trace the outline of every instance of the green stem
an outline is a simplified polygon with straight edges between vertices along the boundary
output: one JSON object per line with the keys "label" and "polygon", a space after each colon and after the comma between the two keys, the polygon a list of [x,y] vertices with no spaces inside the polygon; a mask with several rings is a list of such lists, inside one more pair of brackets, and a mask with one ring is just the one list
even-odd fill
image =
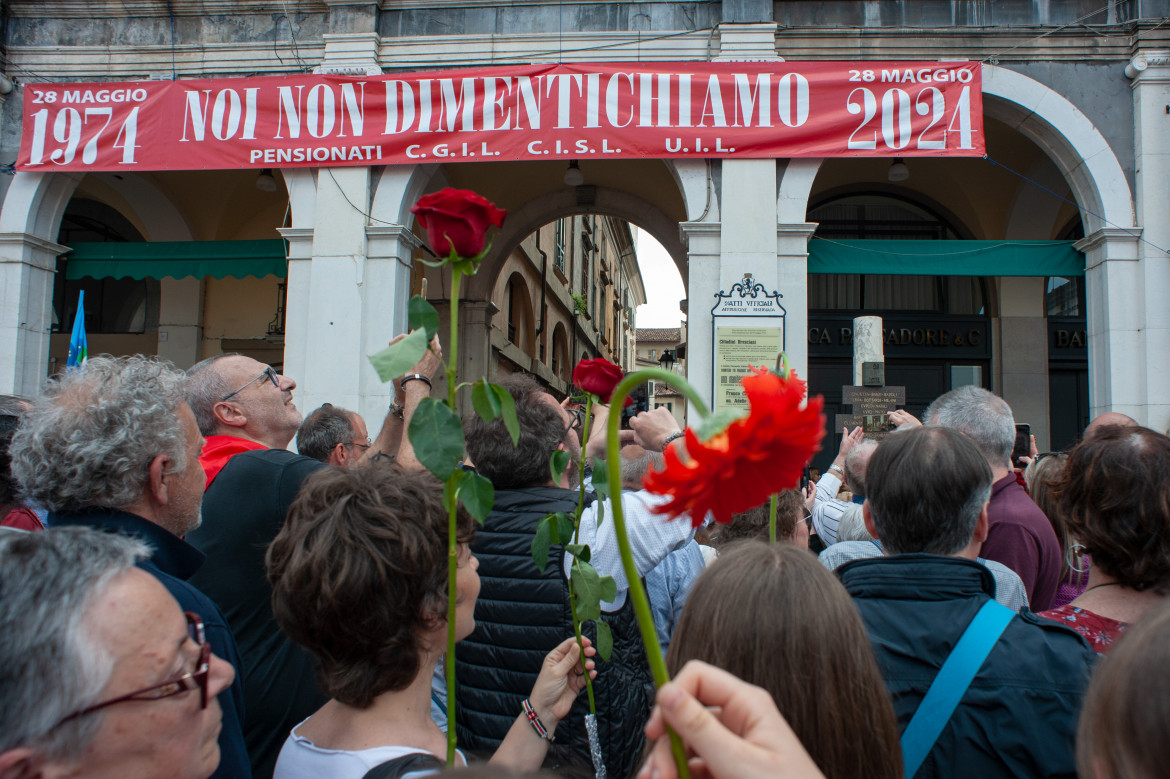
{"label": "green stem", "polygon": [[[458,562],[457,533],[457,498],[452,491],[448,514],[448,616],[447,649],[445,659],[445,668],[447,699],[447,766],[454,766],[457,743],[456,723],[456,682],[455,665],[457,572]],[[457,327],[461,272],[458,268],[454,268],[450,306],[450,320],[449,359],[446,370],[449,403],[451,410],[455,409],[458,332]],[[448,479],[448,483],[455,478],[454,472]]]}
{"label": "green stem", "polygon": [[[620,414],[610,414],[606,439],[612,518],[631,599],[655,683],[658,688],[668,682],[669,678],[646,593],[634,561],[625,525],[621,497],[621,469],[612,465],[620,462]],[[702,416],[706,417],[709,413],[705,404],[691,386],[675,374],[660,368],[648,368],[628,375],[620,382],[611,397],[611,408],[622,408],[626,397],[638,385],[647,380],[660,379],[682,392],[695,406]],[[690,775],[684,747],[676,733],[667,728],[679,779],[689,779]]]}
{"label": "green stem", "polygon": [[[576,640],[580,651],[580,661],[585,680],[590,713],[596,716],[596,706],[592,681],[589,675],[582,637],[581,623],[577,615],[576,604],[576,594],[571,575],[568,583],[570,605]],[[579,543],[580,524],[585,500],[585,460],[583,452],[578,467],[578,503],[573,517],[574,525],[574,543]],[[586,394],[586,409],[582,426],[582,452],[588,437],[591,420],[592,396]]]}
{"label": "green stem", "polygon": [[769,515],[769,542],[773,544],[776,543],[776,525],[777,515],[778,495],[774,493],[770,496]]}

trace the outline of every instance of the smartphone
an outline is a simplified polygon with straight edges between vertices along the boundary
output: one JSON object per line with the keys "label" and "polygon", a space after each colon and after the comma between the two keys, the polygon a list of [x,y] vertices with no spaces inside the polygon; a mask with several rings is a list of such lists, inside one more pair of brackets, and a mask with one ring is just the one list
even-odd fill
{"label": "smartphone", "polygon": [[1019,468],[1024,467],[1024,463],[1020,462],[1019,458],[1030,456],[1031,450],[1031,429],[1030,424],[1023,423],[1021,424],[1016,424],[1016,437],[1014,446],[1011,457],[1013,467]]}
{"label": "smartphone", "polygon": [[810,467],[806,466],[803,470],[800,481],[800,488],[802,492],[806,490],[810,481]]}

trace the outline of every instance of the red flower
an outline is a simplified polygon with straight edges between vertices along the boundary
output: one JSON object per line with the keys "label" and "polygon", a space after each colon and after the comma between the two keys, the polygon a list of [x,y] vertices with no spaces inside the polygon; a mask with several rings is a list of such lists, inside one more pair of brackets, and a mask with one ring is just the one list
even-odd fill
{"label": "red flower", "polygon": [[[599,397],[602,403],[608,403],[614,390],[624,376],[622,368],[603,358],[583,359],[578,363],[573,372],[573,382],[581,390]],[[633,399],[626,397],[626,406],[631,403]]]}
{"label": "red flower", "polygon": [[753,369],[754,373],[742,380],[750,406],[750,415],[733,422],[726,430],[703,443],[689,427],[685,439],[688,459],[683,461],[673,447],[667,449],[663,470],[648,472],[644,478],[644,487],[654,493],[670,496],[670,500],[656,510],[673,516],[689,511],[694,526],[701,524],[709,511],[721,523],[729,522],[732,515],[760,505],[773,493],[797,486],[803,469],[817,450],[824,434],[823,399],[818,396],[801,407],[808,386],[791,372],[787,380],[766,369]]}
{"label": "red flower", "polygon": [[431,248],[439,257],[448,257],[453,249],[458,256],[464,258],[476,257],[484,251],[486,232],[491,225],[502,226],[506,213],[474,191],[446,188],[435,193],[425,195],[411,209],[426,230]]}

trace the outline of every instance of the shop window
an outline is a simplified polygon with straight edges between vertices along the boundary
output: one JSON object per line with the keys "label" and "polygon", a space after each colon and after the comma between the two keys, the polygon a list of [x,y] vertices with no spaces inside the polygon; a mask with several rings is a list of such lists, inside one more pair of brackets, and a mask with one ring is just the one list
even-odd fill
{"label": "shop window", "polygon": [[1079,317],[1084,316],[1084,305],[1085,293],[1083,281],[1083,277],[1048,277],[1046,281],[1045,302],[1046,315],[1050,317]]}
{"label": "shop window", "polygon": [[979,387],[984,387],[983,378],[983,368],[979,365],[951,365],[950,370],[950,388],[953,389],[961,386],[972,385]]}

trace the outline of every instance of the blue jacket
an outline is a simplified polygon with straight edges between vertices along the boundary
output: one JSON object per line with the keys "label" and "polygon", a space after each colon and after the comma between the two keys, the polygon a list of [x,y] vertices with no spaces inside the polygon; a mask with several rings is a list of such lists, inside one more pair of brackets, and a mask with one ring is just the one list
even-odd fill
{"label": "blue jacket", "polygon": [[[984,662],[916,776],[920,779],[939,777],[1076,777],[1074,742],[1082,699],[1097,655],[1076,632],[1022,609],[1011,621]],[[900,731],[904,731],[941,666],[976,613],[995,593],[994,577],[987,568],[967,559],[923,554],[910,554],[848,562],[836,570],[861,614],[886,685],[892,697]]]}
{"label": "blue jacket", "polygon": [[95,507],[78,513],[50,513],[47,520],[50,527],[70,525],[84,526],[133,536],[148,544],[153,550],[150,558],[139,561],[138,567],[156,577],[176,600],[182,610],[196,613],[203,619],[206,637],[214,654],[231,664],[236,671],[234,683],[217,697],[223,714],[221,731],[218,739],[221,755],[219,765],[213,777],[221,779],[246,779],[252,776],[251,765],[243,737],[244,702],[242,665],[234,637],[218,607],[205,595],[186,581],[202,564],[205,558],[202,553],[168,531],[139,516],[118,510]]}

